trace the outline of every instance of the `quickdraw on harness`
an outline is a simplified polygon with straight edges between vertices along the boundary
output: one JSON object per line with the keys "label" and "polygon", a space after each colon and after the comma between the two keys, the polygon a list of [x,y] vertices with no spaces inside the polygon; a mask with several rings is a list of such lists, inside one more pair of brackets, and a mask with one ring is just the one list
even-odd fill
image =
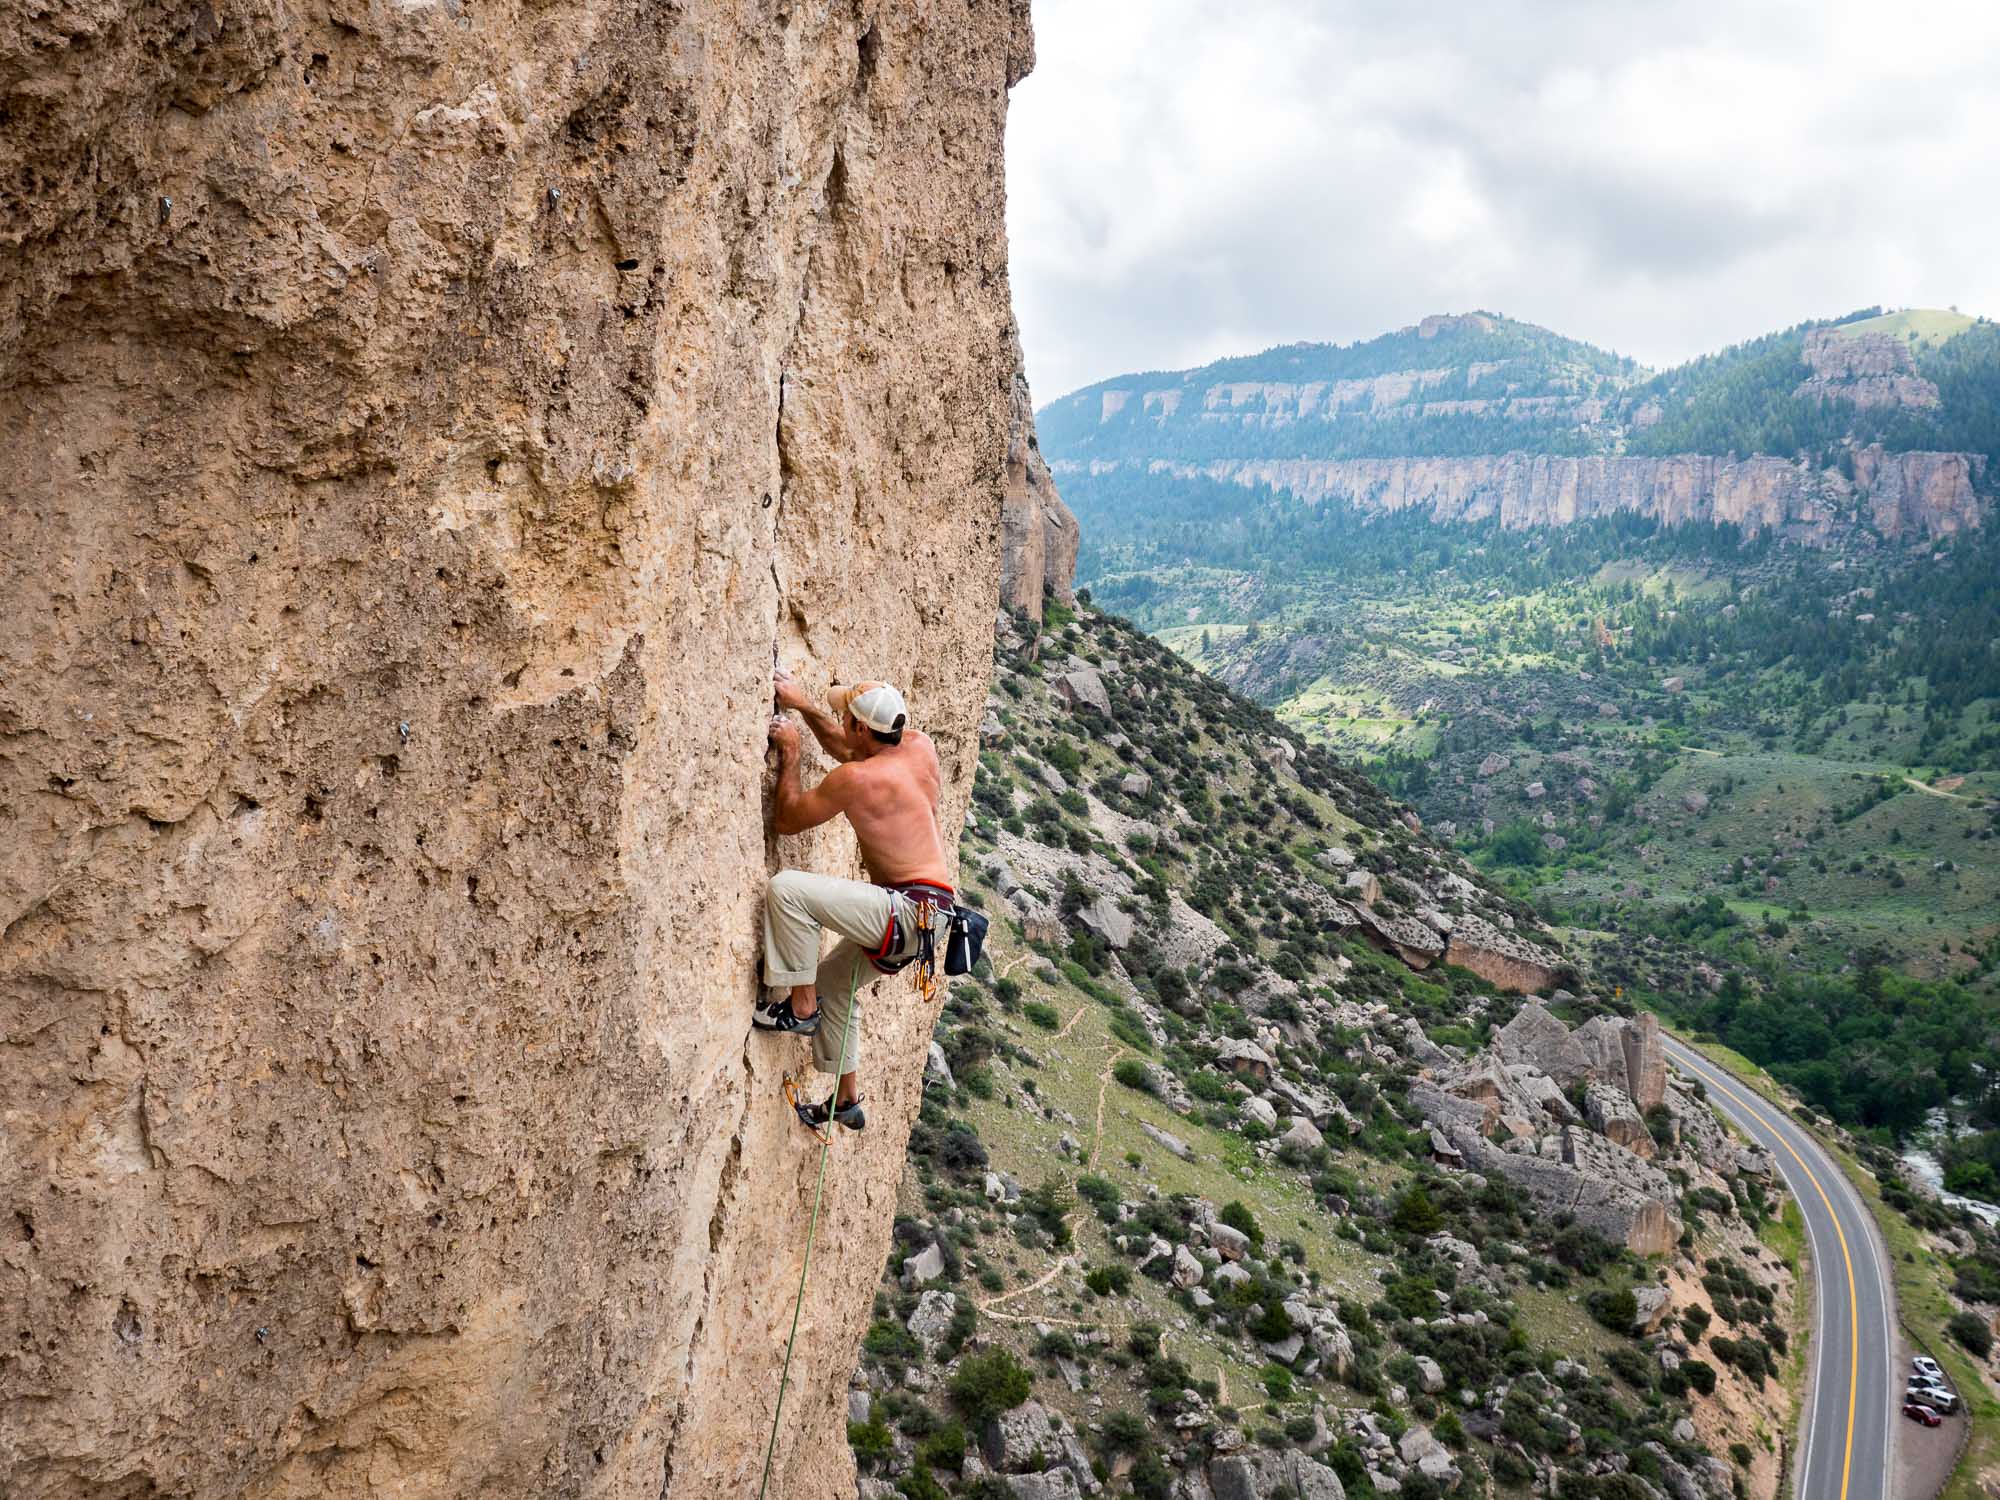
{"label": "quickdraw on harness", "polygon": [[912,910],[911,923],[915,938],[915,949],[906,957],[892,960],[886,956],[903,948],[908,940],[901,917],[892,910],[882,947],[868,959],[877,971],[889,976],[915,965],[914,981],[918,995],[926,1004],[938,1000],[937,916],[941,909],[947,913],[946,929],[958,912],[948,889],[920,883],[896,888],[909,899]]}

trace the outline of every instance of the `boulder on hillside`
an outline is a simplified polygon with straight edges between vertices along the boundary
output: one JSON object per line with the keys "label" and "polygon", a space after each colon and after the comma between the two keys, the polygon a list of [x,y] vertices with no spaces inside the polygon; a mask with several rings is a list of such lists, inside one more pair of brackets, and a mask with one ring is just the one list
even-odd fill
{"label": "boulder on hillside", "polygon": [[1057,1468],[1043,1473],[1004,1476],[1003,1481],[1013,1500],[1081,1500],[1082,1492],[1072,1471],[1066,1468]]}
{"label": "boulder on hillside", "polygon": [[1657,1018],[1648,1012],[1630,1019],[1608,1016],[1595,1016],[1578,1028],[1572,1038],[1585,1056],[1592,1077],[1623,1089],[1641,1112],[1655,1107],[1665,1100],[1667,1077],[1665,1049]]}
{"label": "boulder on hillside", "polygon": [[1238,1111],[1244,1119],[1254,1122],[1268,1131],[1274,1131],[1277,1123],[1277,1114],[1273,1104],[1259,1096],[1253,1095],[1242,1101]]}
{"label": "boulder on hillside", "polygon": [[1299,1452],[1254,1449],[1213,1460],[1208,1466],[1208,1479],[1216,1500],[1269,1500],[1286,1490],[1297,1500],[1347,1500],[1340,1480],[1332,1470]]}
{"label": "boulder on hillside", "polygon": [[1267,1052],[1255,1042],[1234,1038],[1220,1042],[1216,1050],[1217,1065],[1239,1073],[1265,1079],[1270,1078],[1276,1063]]}
{"label": "boulder on hillside", "polygon": [[1072,709],[1083,708],[1091,709],[1109,719],[1112,715],[1112,707],[1108,692],[1098,671],[1087,666],[1059,674],[1055,679],[1056,691]]}
{"label": "boulder on hillside", "polygon": [[1474,1130],[1448,1126],[1449,1139],[1469,1168],[1486,1174],[1501,1173],[1522,1188],[1546,1211],[1571,1214],[1578,1223],[1643,1256],[1668,1252],[1680,1236],[1681,1224],[1673,1206],[1678,1200],[1671,1180],[1649,1163],[1585,1129],[1570,1125],[1552,1135],[1517,1142],[1503,1150]]}
{"label": "boulder on hillside", "polygon": [[1650,1012],[1643,1012],[1627,1022],[1623,1043],[1627,1091],[1641,1112],[1654,1109],[1664,1102],[1668,1079],[1666,1054],[1658,1018]]}
{"label": "boulder on hillside", "polygon": [[1316,862],[1324,868],[1338,872],[1350,869],[1355,865],[1356,857],[1352,851],[1342,846],[1335,845],[1321,851],[1316,857]]}
{"label": "boulder on hillside", "polygon": [[1291,1118],[1288,1128],[1279,1137],[1280,1145],[1287,1145],[1308,1151],[1320,1149],[1325,1144],[1323,1135],[1312,1121],[1302,1116]]}
{"label": "boulder on hillside", "polygon": [[1136,920],[1121,909],[1115,899],[1108,894],[1101,894],[1092,902],[1079,911],[1078,917],[1083,924],[1102,937],[1109,946],[1115,949],[1122,949],[1129,945],[1136,931]]}
{"label": "boulder on hillside", "polygon": [[1344,878],[1343,888],[1349,896],[1367,906],[1372,908],[1382,895],[1380,882],[1372,872],[1358,869],[1349,872]]}
{"label": "boulder on hillside", "polygon": [[989,1467],[1004,1473],[1022,1473],[1041,1470],[1052,1464],[1071,1472],[1078,1486],[1088,1493],[1095,1493],[1100,1487],[1091,1468],[1090,1459],[1074,1430],[1038,1401],[1031,1400],[989,1421],[982,1436],[981,1453]]}
{"label": "boulder on hillside", "polygon": [[1587,1087],[1585,1099],[1585,1116],[1593,1129],[1609,1140],[1643,1158],[1650,1159],[1655,1155],[1655,1144],[1645,1121],[1630,1097],[1622,1088],[1607,1084],[1593,1083]]}
{"label": "boulder on hillside", "polygon": [[1535,993],[1548,991],[1556,982],[1560,967],[1559,956],[1513,933],[1505,932],[1482,918],[1468,913],[1454,917],[1444,952],[1444,961],[1467,969],[1488,983],[1510,993]]}
{"label": "boulder on hillside", "polygon": [[1508,1024],[1495,1033],[1491,1043],[1503,1062],[1530,1064],[1565,1088],[1592,1075],[1591,1061],[1564,1024],[1548,1012],[1539,1000],[1531,998]]}
{"label": "boulder on hillside", "polygon": [[902,1280],[906,1287],[921,1286],[936,1280],[944,1274],[945,1262],[942,1251],[937,1243],[931,1242],[920,1252],[906,1259],[902,1268]]}
{"label": "boulder on hillside", "polygon": [[927,1358],[933,1357],[947,1335],[956,1312],[956,1295],[938,1288],[924,1291],[916,1309],[912,1311],[906,1325],[908,1330],[921,1344]]}
{"label": "boulder on hillside", "polygon": [[929,1044],[925,1072],[925,1079],[941,1083],[948,1088],[955,1087],[955,1080],[949,1065],[948,1059],[941,1045],[934,1041]]}
{"label": "boulder on hillside", "polygon": [[1200,1284],[1204,1275],[1204,1266],[1185,1245],[1178,1245],[1175,1250],[1171,1278],[1174,1285],[1183,1289],[1190,1289]]}
{"label": "boulder on hillside", "polygon": [[1248,1235],[1230,1225],[1214,1219],[1204,1226],[1210,1242],[1223,1257],[1230,1261],[1239,1261],[1249,1254],[1253,1244]]}
{"label": "boulder on hillside", "polygon": [[[1351,902],[1339,902],[1337,911],[1328,913],[1334,924],[1358,926],[1362,938],[1372,947],[1395,956],[1412,969],[1421,971],[1431,966],[1445,952],[1446,940],[1414,917],[1375,913],[1368,906]],[[1347,923],[1340,922],[1342,912],[1352,920]]]}
{"label": "boulder on hillside", "polygon": [[1636,1335],[1650,1334],[1662,1323],[1671,1307],[1671,1295],[1666,1287],[1656,1284],[1641,1284],[1633,1288],[1636,1309],[1631,1331]]}

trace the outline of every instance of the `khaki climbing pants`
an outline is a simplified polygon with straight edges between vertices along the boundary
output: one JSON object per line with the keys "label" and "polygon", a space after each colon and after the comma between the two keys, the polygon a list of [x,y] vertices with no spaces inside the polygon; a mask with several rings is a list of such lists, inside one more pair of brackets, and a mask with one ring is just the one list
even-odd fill
{"label": "khaki climbing pants", "polygon": [[[916,904],[906,894],[870,883],[786,869],[773,876],[768,887],[764,921],[764,984],[781,989],[814,982],[818,994],[820,1023],[811,1039],[814,1068],[821,1073],[838,1074],[855,1070],[860,1056],[860,991],[881,977],[870,958],[892,962],[913,956],[920,938],[912,910]],[[832,930],[842,939],[826,957],[820,958],[821,929]],[[855,984],[852,1033],[849,1037],[849,984]]]}

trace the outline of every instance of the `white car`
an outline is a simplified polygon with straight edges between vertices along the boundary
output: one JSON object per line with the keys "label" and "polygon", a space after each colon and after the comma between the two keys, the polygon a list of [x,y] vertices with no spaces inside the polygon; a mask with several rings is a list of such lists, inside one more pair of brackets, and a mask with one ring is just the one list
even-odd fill
{"label": "white car", "polygon": [[1940,1365],[1934,1360],[1924,1356],[1917,1356],[1912,1359],[1912,1367],[1918,1377],[1925,1378],[1934,1383],[1942,1383],[1944,1375]]}

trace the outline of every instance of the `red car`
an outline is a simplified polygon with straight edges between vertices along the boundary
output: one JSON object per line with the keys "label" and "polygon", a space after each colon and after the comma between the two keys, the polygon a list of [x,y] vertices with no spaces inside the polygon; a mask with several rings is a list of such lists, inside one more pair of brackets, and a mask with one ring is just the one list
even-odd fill
{"label": "red car", "polygon": [[1902,1408],[1903,1414],[1927,1427],[1936,1427],[1941,1425],[1942,1419],[1937,1413],[1927,1406],[1914,1402],[1908,1402]]}

